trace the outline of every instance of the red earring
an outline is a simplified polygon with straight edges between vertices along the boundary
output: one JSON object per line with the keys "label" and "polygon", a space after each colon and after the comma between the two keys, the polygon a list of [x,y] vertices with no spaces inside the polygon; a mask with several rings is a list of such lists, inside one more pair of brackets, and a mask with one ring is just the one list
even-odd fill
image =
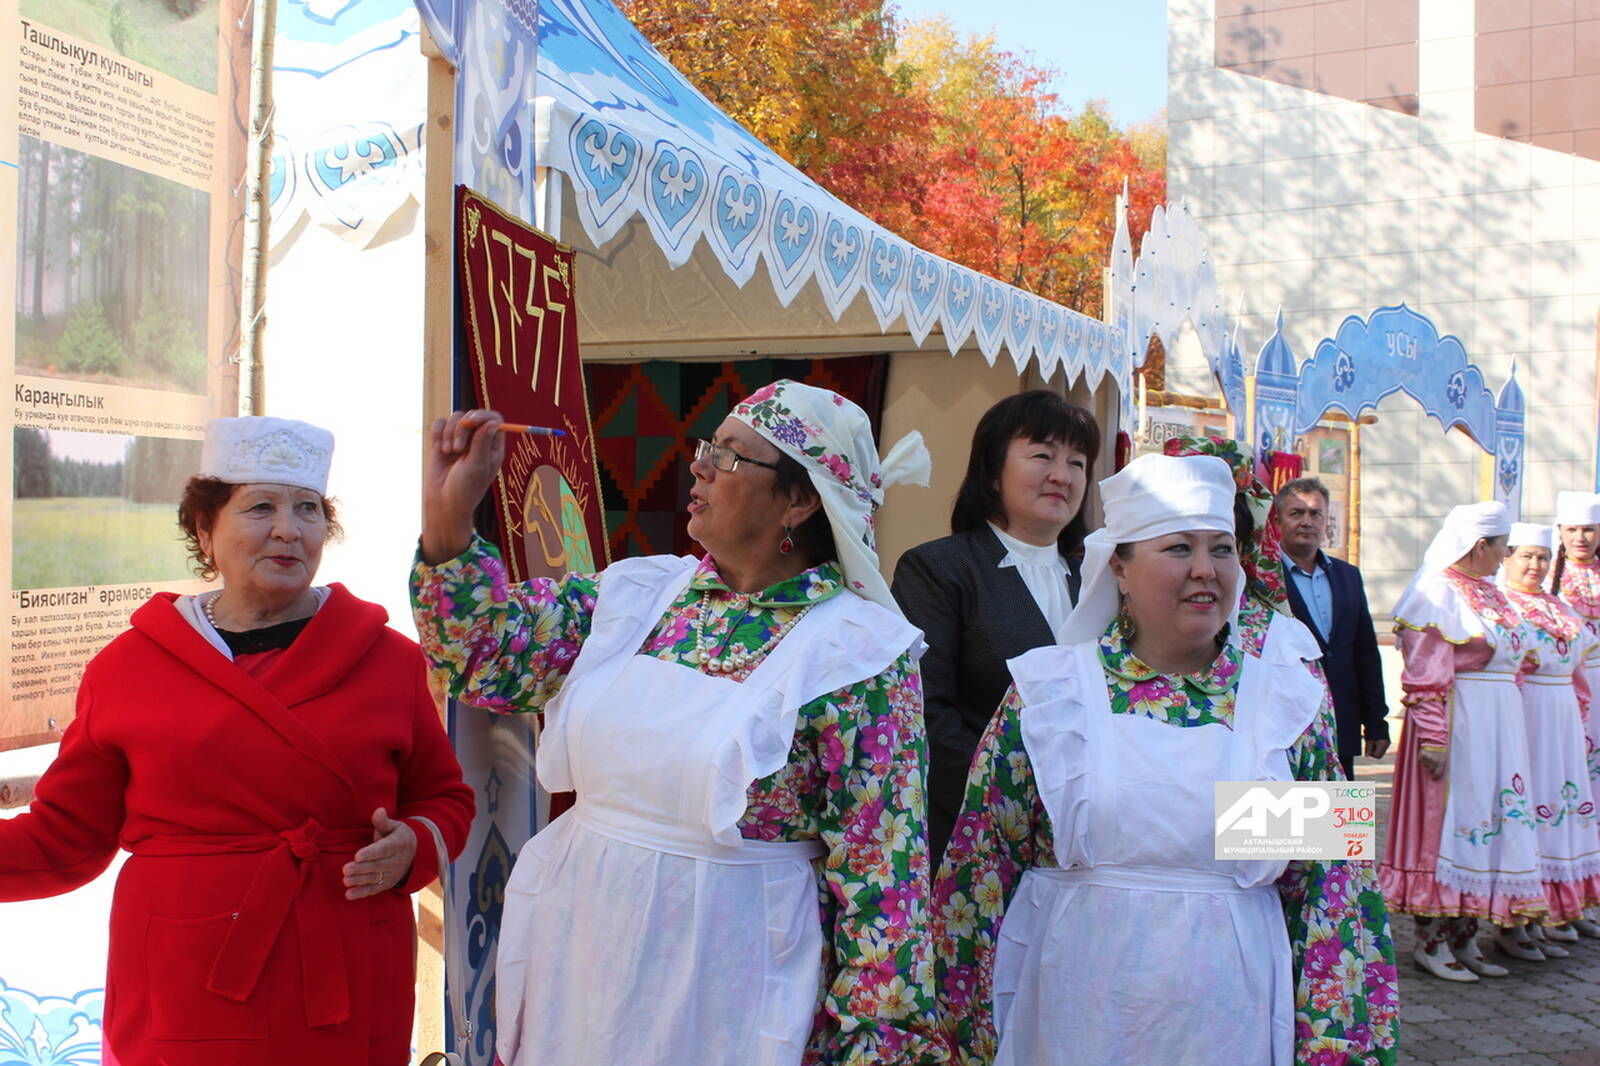
{"label": "red earring", "polygon": [[780,552],[785,555],[792,554],[795,548],[791,533],[792,533],[791,527],[785,526],[783,527],[785,535],[780,543],[779,548]]}

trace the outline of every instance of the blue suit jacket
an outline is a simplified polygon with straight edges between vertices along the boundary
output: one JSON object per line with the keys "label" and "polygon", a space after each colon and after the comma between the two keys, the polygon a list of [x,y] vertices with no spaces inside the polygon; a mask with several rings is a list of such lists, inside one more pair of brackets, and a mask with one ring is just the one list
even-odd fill
{"label": "blue suit jacket", "polygon": [[1315,635],[1323,652],[1322,663],[1336,709],[1338,753],[1346,761],[1360,752],[1363,739],[1388,739],[1387,712],[1377,640],[1359,569],[1345,562],[1325,554],[1332,599],[1332,629],[1326,638],[1319,632],[1292,576],[1285,576],[1292,613]]}

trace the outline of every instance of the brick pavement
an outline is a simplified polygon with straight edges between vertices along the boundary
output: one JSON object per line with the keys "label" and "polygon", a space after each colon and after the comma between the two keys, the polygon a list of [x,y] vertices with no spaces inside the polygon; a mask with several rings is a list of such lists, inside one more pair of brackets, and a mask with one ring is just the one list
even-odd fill
{"label": "brick pavement", "polygon": [[[1481,937],[1487,957],[1511,970],[1510,976],[1467,984],[1441,981],[1418,971],[1410,960],[1414,942],[1412,919],[1395,915],[1393,923],[1399,971],[1402,1026],[1401,1064],[1450,1064],[1454,1066],[1600,1066],[1600,939],[1561,945],[1571,950],[1571,958],[1534,963],[1505,958]],[[1381,849],[1392,782],[1393,756],[1379,762],[1357,759],[1357,777],[1377,784],[1379,845]],[[1400,722],[1391,721],[1391,732],[1398,738]]]}

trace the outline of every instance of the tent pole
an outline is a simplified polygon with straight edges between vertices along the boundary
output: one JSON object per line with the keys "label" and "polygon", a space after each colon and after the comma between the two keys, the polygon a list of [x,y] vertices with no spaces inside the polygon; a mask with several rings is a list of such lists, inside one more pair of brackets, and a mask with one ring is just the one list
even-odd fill
{"label": "tent pole", "polygon": [[273,104],[271,74],[273,62],[277,0],[253,0],[252,54],[250,84],[250,125],[248,133],[240,349],[235,358],[239,365],[239,411],[243,416],[263,413],[263,343],[265,328],[266,253],[270,218],[268,206],[272,153]]}

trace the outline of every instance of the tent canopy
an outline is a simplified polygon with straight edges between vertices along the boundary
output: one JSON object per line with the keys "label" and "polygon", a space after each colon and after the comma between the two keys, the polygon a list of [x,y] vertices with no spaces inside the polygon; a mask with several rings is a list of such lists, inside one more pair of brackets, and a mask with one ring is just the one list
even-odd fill
{"label": "tent canopy", "polygon": [[[1117,383],[1127,381],[1125,347],[1105,323],[949,262],[902,240],[840,201],[774,153],[712,104],[659,54],[609,0],[542,0],[538,8],[537,94],[531,135],[536,163],[564,174],[571,189],[562,209],[563,238],[582,247],[568,221],[576,222],[604,270],[586,266],[583,336],[587,355],[666,355],[888,349],[900,335],[918,348],[937,329],[953,354],[972,343],[992,364],[1004,346],[1019,373],[1033,360],[1046,378],[1062,367],[1094,389],[1108,372]],[[462,0],[423,0],[429,23],[460,24]],[[744,288],[764,262],[771,292]],[[509,152],[521,153],[515,129],[497,132]]]}

